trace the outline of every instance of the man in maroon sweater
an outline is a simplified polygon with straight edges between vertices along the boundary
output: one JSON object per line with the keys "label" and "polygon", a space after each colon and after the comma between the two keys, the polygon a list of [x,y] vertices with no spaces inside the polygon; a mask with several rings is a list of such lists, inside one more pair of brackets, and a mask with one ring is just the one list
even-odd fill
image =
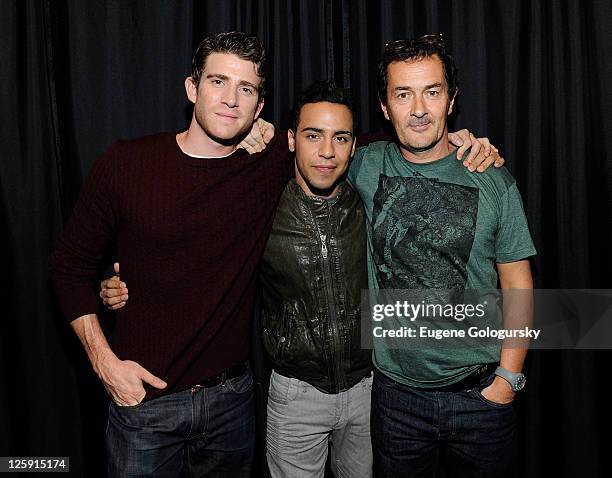
{"label": "man in maroon sweater", "polygon": [[[192,476],[248,476],[252,459],[254,433],[252,377],[247,365],[249,325],[253,307],[257,266],[272,224],[274,208],[293,168],[284,142],[274,138],[264,152],[252,155],[236,148],[263,107],[266,60],[263,47],[256,37],[234,32],[204,39],[194,55],[192,74],[185,82],[186,94],[195,107],[189,129],[178,134],[160,134],[112,145],[93,166],[71,218],[51,257],[54,287],[64,313],[83,344],[94,368],[111,397],[107,442],[110,476],[176,476],[182,472]],[[109,249],[115,245],[121,258],[122,278],[131,284],[132,300],[119,313],[111,349],[96,317],[97,299],[91,282]]]}

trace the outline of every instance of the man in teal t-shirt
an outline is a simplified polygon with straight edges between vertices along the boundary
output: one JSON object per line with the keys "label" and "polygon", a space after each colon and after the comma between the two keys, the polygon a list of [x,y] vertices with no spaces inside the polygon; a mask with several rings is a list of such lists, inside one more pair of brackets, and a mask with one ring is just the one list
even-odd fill
{"label": "man in teal t-shirt", "polygon": [[[456,68],[439,36],[427,36],[412,40],[400,40],[387,45],[380,69],[380,101],[385,116],[394,125],[398,143],[378,142],[358,151],[349,173],[349,181],[362,196],[368,220],[369,283],[370,289],[405,289],[436,290],[496,289],[498,278],[502,289],[532,289],[532,282],[528,258],[536,253],[530,235],[515,181],[506,169],[490,169],[479,175],[470,174],[455,158],[456,153],[448,140],[447,117],[451,114],[457,90]],[[493,476],[503,471],[511,459],[514,427],[513,395],[525,383],[521,371],[526,353],[525,349],[500,348],[499,342],[478,347],[401,349],[386,347],[375,342],[374,361],[376,369],[372,398],[372,437],[374,453],[374,471],[377,476],[427,476],[435,470],[441,452],[453,460],[454,469],[470,476]]]}

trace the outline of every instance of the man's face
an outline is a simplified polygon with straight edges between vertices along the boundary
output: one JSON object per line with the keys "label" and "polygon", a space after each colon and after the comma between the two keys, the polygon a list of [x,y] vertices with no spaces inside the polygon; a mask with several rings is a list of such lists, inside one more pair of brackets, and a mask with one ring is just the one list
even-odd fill
{"label": "man's face", "polygon": [[289,149],[295,152],[296,170],[296,179],[298,183],[307,194],[325,197],[332,197],[336,195],[341,177],[346,171],[355,149],[352,112],[346,105],[326,102],[306,103],[300,110],[297,131],[288,130]]}
{"label": "man's face", "polygon": [[240,58],[234,54],[222,53],[212,53],[208,57],[198,86],[190,76],[185,83],[188,97],[194,105],[194,117],[201,130],[210,138],[222,144],[236,144],[242,134],[248,131],[259,114],[263,105],[263,100],[259,99],[258,90],[261,80],[256,71],[255,63]]}
{"label": "man's face", "polygon": [[[385,117],[391,121],[402,146],[413,154],[434,153],[446,145],[446,141],[441,142],[447,133],[447,117],[452,111],[454,98],[449,98],[447,83],[445,79],[443,65],[438,56],[431,56],[421,60],[394,62],[388,65],[387,105],[380,103]],[[440,157],[448,153],[443,150]]]}

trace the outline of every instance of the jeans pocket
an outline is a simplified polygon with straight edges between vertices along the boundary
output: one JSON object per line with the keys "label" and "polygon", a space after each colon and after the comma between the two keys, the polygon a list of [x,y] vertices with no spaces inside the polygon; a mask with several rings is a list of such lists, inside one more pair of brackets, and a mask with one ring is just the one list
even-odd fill
{"label": "jeans pocket", "polygon": [[371,374],[363,378],[361,382],[362,387],[370,391],[372,390],[373,380],[373,373],[371,373]]}
{"label": "jeans pocket", "polygon": [[291,401],[295,400],[299,391],[298,382],[296,379],[285,377],[273,371],[270,381],[269,394],[269,399],[281,405],[286,405]]}
{"label": "jeans pocket", "polygon": [[227,391],[238,394],[243,394],[248,392],[252,389],[253,385],[253,380],[251,372],[249,368],[245,373],[238,377],[235,377],[228,379],[224,382],[224,386]]}
{"label": "jeans pocket", "polygon": [[483,403],[488,406],[493,408],[502,409],[510,408],[514,405],[514,400],[507,403],[500,403],[492,401],[484,397],[481,392],[480,388],[475,388],[470,391],[472,395],[473,395]]}
{"label": "jeans pocket", "polygon": [[140,427],[150,414],[154,412],[156,408],[155,405],[151,406],[151,401],[143,402],[130,406],[125,406],[119,405],[112,400],[109,406],[109,423],[112,427],[111,421],[115,424],[123,424],[120,426],[136,427]]}
{"label": "jeans pocket", "polygon": [[121,405],[116,402],[112,399],[111,400],[111,405],[120,410],[132,410],[140,408],[146,404],[147,402],[144,401],[144,396],[143,399],[138,403],[134,405]]}

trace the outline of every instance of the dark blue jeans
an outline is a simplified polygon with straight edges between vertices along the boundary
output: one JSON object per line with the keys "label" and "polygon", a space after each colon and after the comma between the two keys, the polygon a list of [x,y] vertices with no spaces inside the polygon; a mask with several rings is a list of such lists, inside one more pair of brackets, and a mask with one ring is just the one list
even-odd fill
{"label": "dark blue jeans", "polygon": [[251,372],[247,370],[241,377],[229,379],[220,385],[208,388],[197,388],[163,396],[132,407],[120,407],[111,402],[107,429],[108,473],[110,477],[175,477],[179,476],[194,477],[249,477],[252,462],[254,443],[254,406],[252,390],[253,384]]}
{"label": "dark blue jeans", "polygon": [[373,450],[374,476],[380,478],[403,477],[434,477],[442,456],[446,468],[452,477],[491,477],[504,476],[507,472],[513,456],[515,428],[514,403],[501,405],[488,401],[479,392],[493,381],[494,375],[484,377],[479,386],[473,389],[455,392],[426,391],[399,384],[377,371],[374,378],[372,393],[371,433]]}

